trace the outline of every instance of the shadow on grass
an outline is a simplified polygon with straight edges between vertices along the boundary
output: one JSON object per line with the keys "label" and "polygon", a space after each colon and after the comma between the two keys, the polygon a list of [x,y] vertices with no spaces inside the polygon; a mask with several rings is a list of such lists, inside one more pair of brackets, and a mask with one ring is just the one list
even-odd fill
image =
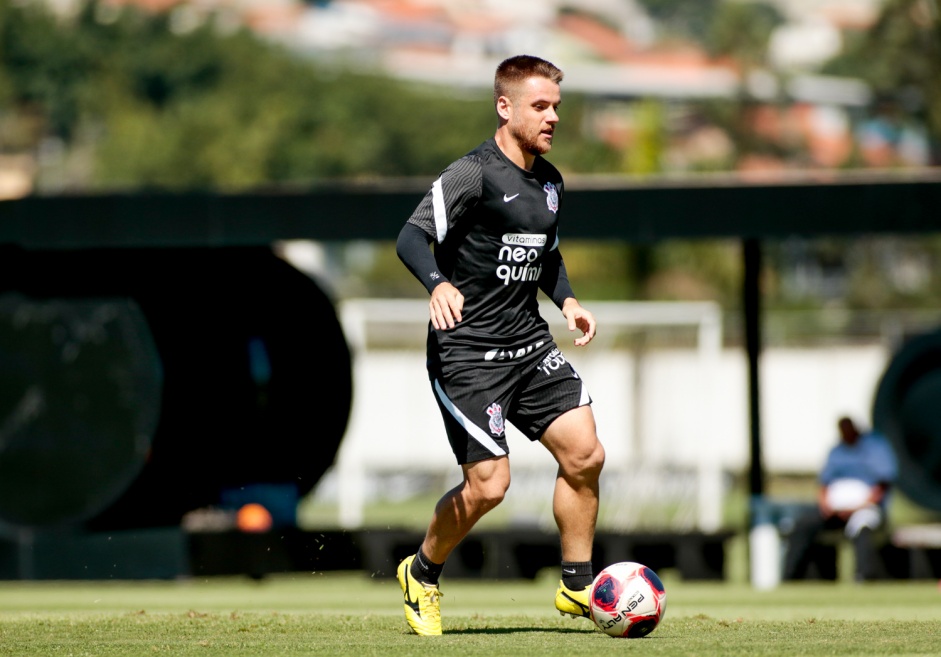
{"label": "shadow on grass", "polygon": [[538,633],[573,634],[591,634],[595,632],[589,629],[549,628],[544,628],[526,626],[526,627],[477,628],[471,628],[456,630],[445,630],[442,635],[479,634],[494,634],[492,635],[523,633]]}

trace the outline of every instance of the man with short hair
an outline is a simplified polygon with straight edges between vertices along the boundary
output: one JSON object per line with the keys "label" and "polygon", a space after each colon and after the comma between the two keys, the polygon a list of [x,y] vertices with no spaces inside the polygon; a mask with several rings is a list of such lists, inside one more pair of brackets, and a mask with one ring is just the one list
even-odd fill
{"label": "man with short hair", "polygon": [[538,57],[522,55],[505,59],[496,70],[493,98],[499,124],[493,137],[445,168],[399,233],[397,255],[430,293],[427,365],[432,386],[456,460],[463,470],[463,481],[439,499],[418,552],[402,561],[396,573],[405,597],[405,615],[411,630],[421,635],[441,635],[439,577],[447,558],[478,520],[502,501],[511,481],[505,427],[507,420],[531,440],[541,442],[559,463],[552,508],[560,534],[562,573],[554,604],[561,614],[588,617],[588,588],[594,576],[591,561],[604,450],[597,436],[590,398],[582,381],[555,343],[539,310],[537,296],[539,288],[559,307],[571,331],[580,330],[575,346],[586,346],[595,335],[596,320],[574,297],[558,247],[558,217],[564,195],[560,172],[542,157],[550,151],[559,119],[561,69]]}
{"label": "man with short hair", "polygon": [[826,529],[841,529],[853,543],[855,556],[855,577],[858,582],[876,579],[880,574],[873,533],[884,526],[890,490],[896,479],[898,467],[896,457],[887,439],[877,432],[862,431],[850,417],[843,416],[838,420],[839,442],[830,449],[825,463],[819,475],[816,508],[799,517],[789,537],[782,579],[789,580],[804,578],[808,566],[810,548],[819,533]]}

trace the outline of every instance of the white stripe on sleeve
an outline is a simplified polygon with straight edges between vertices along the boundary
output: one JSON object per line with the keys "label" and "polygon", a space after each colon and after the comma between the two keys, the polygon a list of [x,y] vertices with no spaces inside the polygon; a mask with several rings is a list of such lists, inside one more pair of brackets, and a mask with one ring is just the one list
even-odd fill
{"label": "white stripe on sleeve", "polygon": [[446,236],[448,228],[447,216],[442,185],[442,179],[439,177],[432,185],[432,201],[434,218],[436,230],[436,239],[439,244],[443,242]]}

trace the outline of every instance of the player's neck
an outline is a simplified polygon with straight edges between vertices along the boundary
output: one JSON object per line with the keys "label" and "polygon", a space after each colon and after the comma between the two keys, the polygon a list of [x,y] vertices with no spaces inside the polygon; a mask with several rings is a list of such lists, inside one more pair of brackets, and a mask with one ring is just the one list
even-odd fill
{"label": "player's neck", "polygon": [[501,151],[515,164],[521,168],[529,171],[531,170],[535,159],[535,155],[521,149],[517,141],[502,127],[496,131],[494,138]]}

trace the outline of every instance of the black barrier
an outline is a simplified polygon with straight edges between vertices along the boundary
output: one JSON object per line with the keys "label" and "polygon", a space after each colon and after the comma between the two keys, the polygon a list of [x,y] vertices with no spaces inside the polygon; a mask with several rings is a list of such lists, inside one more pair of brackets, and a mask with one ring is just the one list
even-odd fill
{"label": "black barrier", "polygon": [[931,509],[941,510],[941,331],[914,337],[906,342],[892,358],[878,385],[874,403],[873,418],[874,427],[884,433],[890,440],[898,458],[900,471],[897,487],[915,502]]}
{"label": "black barrier", "polygon": [[156,347],[140,307],[130,299],[35,299],[14,293],[0,296],[0,418],[0,520],[16,526],[47,526],[84,520],[104,509],[120,495],[141,470],[149,452],[160,409],[161,379]]}
{"label": "black barrier", "polygon": [[[40,252],[5,249],[1,255],[0,354],[4,375],[0,404],[0,519],[16,526],[45,527],[79,522],[90,531],[178,525],[186,511],[218,504],[225,494],[268,486],[286,497],[285,508],[312,489],[334,459],[349,418],[352,395],[351,357],[331,299],[310,279],[263,247],[175,249],[129,249]],[[84,326],[84,341],[67,342]]]}

